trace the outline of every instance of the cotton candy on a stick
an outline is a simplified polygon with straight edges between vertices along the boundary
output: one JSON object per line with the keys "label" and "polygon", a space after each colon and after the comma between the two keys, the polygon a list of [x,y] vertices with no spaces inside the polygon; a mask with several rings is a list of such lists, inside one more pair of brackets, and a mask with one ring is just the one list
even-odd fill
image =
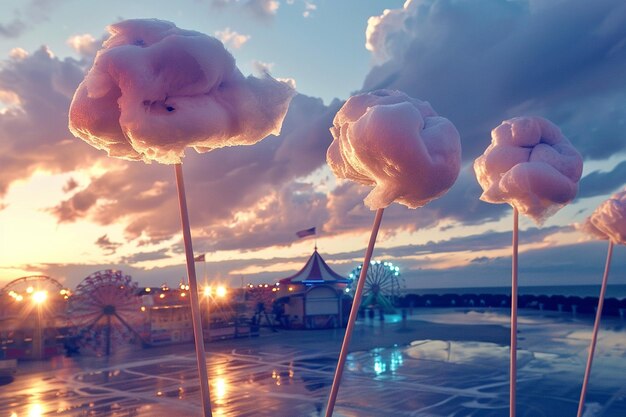
{"label": "cotton candy on a stick", "polygon": [[600,230],[592,223],[590,218],[588,218],[581,224],[576,224],[575,227],[578,230],[594,238],[604,240],[608,240],[608,236]]}
{"label": "cotton candy on a stick", "polygon": [[412,98],[401,92],[390,90],[379,90],[351,97],[336,114],[331,132],[334,139],[327,152],[327,162],[336,176],[374,187],[364,202],[373,210],[386,207],[395,201],[411,208],[421,207],[445,193],[454,183],[460,170],[461,150],[459,134],[454,125],[447,119],[437,115],[428,102]]}
{"label": "cotton candy on a stick", "polygon": [[582,173],[582,158],[556,125],[541,117],[517,117],[503,122],[491,132],[492,142],[483,155],[475,160],[474,167],[477,179],[484,191],[479,199],[493,203],[509,203],[514,209],[513,223],[510,355],[510,417],[515,417],[516,412],[517,336],[518,260],[518,213],[526,214],[539,224],[575,198]]}
{"label": "cotton candy on a stick", "polygon": [[626,187],[623,191],[616,193],[598,207],[596,209],[583,225],[582,230],[597,238],[609,240],[606,263],[603,277],[601,287],[593,330],[588,353],[588,357],[580,397],[577,417],[582,417],[583,415],[586,394],[591,372],[592,365],[603,308],[613,250],[613,246],[616,244],[626,245]]}
{"label": "cotton candy on a stick", "polygon": [[173,23],[152,19],[139,19],[120,22],[109,27],[110,36],[96,56],[93,66],[77,89],[71,104],[69,115],[69,127],[72,133],[99,149],[106,150],[110,156],[131,160],[155,161],[166,164],[175,164],[175,168],[191,300],[192,319],[204,417],[212,415],[192,244],[181,163],[186,147],[193,147],[198,153],[229,146],[254,144],[270,134],[278,134],[294,91],[288,84],[275,80],[268,75],[261,79],[243,76],[236,66],[234,59],[218,40],[198,32],[179,29]]}
{"label": "cotton candy on a stick", "polygon": [[492,203],[508,203],[521,213],[530,217],[539,223],[573,200],[577,193],[578,185],[582,172],[582,157],[556,125],[542,117],[517,117],[503,122],[491,132],[492,142],[483,155],[475,160],[474,167],[477,179],[484,191],[479,199]]}
{"label": "cotton candy on a stick", "polygon": [[588,220],[595,229],[605,236],[603,237],[609,240],[616,244],[626,245],[626,189],[613,195],[599,206],[597,207]]}
{"label": "cotton candy on a stick", "polygon": [[153,19],[124,20],[109,27],[110,36],[96,56],[94,64],[76,91],[70,109],[69,127],[72,133],[99,149],[106,150],[110,156],[132,160],[155,161],[166,164],[180,163],[186,147],[193,147],[198,153],[229,146],[254,144],[270,134],[278,134],[294,91],[287,83],[278,81],[267,75],[262,78],[244,77],[236,66],[234,59],[219,40],[198,32],[180,29],[170,22]]}
{"label": "cotton candy on a stick", "polygon": [[375,219],[356,290],[330,393],[325,415],[330,417],[333,412],[351,337],[362,296],[364,283],[384,209],[394,201],[412,208],[421,207],[448,191],[458,177],[461,159],[461,149],[459,133],[450,121],[437,115],[429,103],[412,98],[401,92],[389,90],[380,90],[351,97],[336,114],[331,132],[334,139],[327,152],[327,162],[337,177],[375,187],[365,199],[365,204],[376,211]]}

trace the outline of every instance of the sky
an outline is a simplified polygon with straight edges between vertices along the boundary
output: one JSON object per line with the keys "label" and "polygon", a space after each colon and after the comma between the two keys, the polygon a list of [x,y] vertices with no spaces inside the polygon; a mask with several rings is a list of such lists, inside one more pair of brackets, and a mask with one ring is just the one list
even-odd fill
{"label": "sky", "polygon": [[[21,276],[46,274],[72,289],[86,276],[103,269],[121,269],[143,286],[176,285],[186,274],[173,167],[114,159],[72,136],[67,127],[69,103],[107,33],[107,25],[129,18],[158,18],[214,36],[224,43],[245,75],[268,71],[276,78],[294,80],[298,94],[292,101],[280,135],[268,137],[254,146],[221,149],[202,155],[188,149],[183,163],[195,254],[206,254],[206,262],[195,264],[200,278],[235,286],[245,283],[273,282],[299,271],[317,244],[320,253],[337,272],[347,275],[361,263],[375,214],[362,204],[369,188],[335,179],[324,158],[332,137],[329,131],[335,113],[351,95],[381,88],[395,89],[431,103],[436,111],[453,122],[460,133],[464,160],[458,181],[446,195],[416,211],[395,204],[386,209],[373,258],[399,264],[406,288],[507,286],[510,282],[512,207],[484,203],[471,165],[490,143],[490,131],[503,120],[522,115],[544,116],[557,124],[584,157],[584,170],[577,198],[539,226],[523,216],[520,221],[520,285],[600,284],[608,243],[590,238],[577,228],[599,204],[626,186],[626,4],[620,0],[583,1],[579,0],[432,0],[396,1],[352,0],[211,0],[149,1],[7,0],[0,7],[0,287]],[[616,246],[609,282],[626,285],[626,248]],[[316,226],[317,235],[299,240],[294,232]]]}

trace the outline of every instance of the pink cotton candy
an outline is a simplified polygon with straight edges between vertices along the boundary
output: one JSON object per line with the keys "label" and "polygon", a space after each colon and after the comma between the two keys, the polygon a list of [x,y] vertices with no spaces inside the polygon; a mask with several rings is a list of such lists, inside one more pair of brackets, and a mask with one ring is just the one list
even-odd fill
{"label": "pink cotton candy", "polygon": [[585,223],[584,230],[597,237],[610,240],[615,244],[619,244],[626,245],[626,188],[624,190],[615,194],[610,198],[601,204],[592,214]]}
{"label": "pink cotton candy", "polygon": [[539,223],[573,200],[577,193],[578,185],[582,172],[582,158],[556,125],[545,119],[538,117],[519,117],[505,121],[492,131],[492,142],[483,155],[475,160],[474,167],[477,179],[484,191],[481,200],[493,203],[508,203],[521,213],[529,216]]}
{"label": "pink cotton candy", "polygon": [[120,22],[109,27],[111,35],[97,55],[93,66],[75,93],[70,109],[69,127],[72,133],[99,149],[106,150],[110,156],[133,160],[155,161],[167,164],[180,163],[186,147],[192,147],[199,153],[222,147],[253,144],[270,134],[278,134],[294,91],[287,83],[279,82],[268,75],[261,79],[243,76],[237,68],[233,57],[218,40],[198,32],[179,29],[173,23],[154,19],[138,19]]}
{"label": "pink cotton candy", "polygon": [[365,204],[372,209],[384,208],[395,201],[412,208],[420,207],[445,193],[454,183],[460,170],[461,152],[459,133],[450,121],[437,115],[429,103],[414,99],[398,91],[380,90],[351,97],[336,114],[331,132],[334,139],[327,152],[327,162],[337,177],[349,179],[375,187],[365,199]]}
{"label": "pink cotton candy", "polygon": [[604,240],[608,240],[608,236],[593,225],[590,218],[588,218],[581,224],[575,224],[575,228],[580,231],[589,235],[594,238]]}

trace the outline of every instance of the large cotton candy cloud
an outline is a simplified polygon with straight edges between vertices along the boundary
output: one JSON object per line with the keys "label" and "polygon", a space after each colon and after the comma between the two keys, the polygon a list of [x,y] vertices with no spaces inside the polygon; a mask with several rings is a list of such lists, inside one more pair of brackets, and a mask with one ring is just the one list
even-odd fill
{"label": "large cotton candy cloud", "polygon": [[492,142],[483,155],[475,160],[474,167],[477,179],[484,191],[479,199],[492,203],[508,203],[521,213],[529,216],[539,223],[572,200],[576,195],[582,171],[582,158],[556,125],[545,119],[538,117],[518,117],[503,122],[496,128],[492,130]]}
{"label": "large cotton candy cloud", "polygon": [[270,134],[278,134],[290,100],[294,93],[291,87],[268,76],[261,79],[243,76],[236,66],[234,59],[219,40],[198,32],[179,29],[173,23],[152,19],[125,20],[108,28],[111,35],[97,55],[93,66],[76,91],[71,105],[69,126],[72,133],[99,149],[106,150],[110,156],[133,160],[155,161],[166,164],[179,163],[186,147],[192,147],[200,153],[227,146],[254,144]]}
{"label": "large cotton candy cloud", "polygon": [[597,237],[610,240],[615,244],[619,244],[626,245],[626,187],[623,191],[616,193],[598,207],[586,221],[582,229],[589,232]]}
{"label": "large cotton candy cloud", "polygon": [[327,152],[327,162],[337,177],[350,179],[362,184],[375,186],[365,199],[365,204],[372,210],[386,207],[395,201],[412,208],[420,207],[445,193],[454,183],[460,170],[461,152],[459,133],[450,121],[437,115],[429,103],[412,98],[401,92],[389,90],[380,90],[351,97],[336,114],[331,131],[334,139]]}

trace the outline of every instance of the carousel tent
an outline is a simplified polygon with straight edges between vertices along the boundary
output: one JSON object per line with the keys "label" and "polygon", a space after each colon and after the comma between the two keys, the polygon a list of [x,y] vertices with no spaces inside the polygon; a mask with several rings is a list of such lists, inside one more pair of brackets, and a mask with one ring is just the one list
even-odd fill
{"label": "carousel tent", "polygon": [[350,283],[350,280],[340,275],[331,269],[318,252],[316,246],[314,252],[299,272],[289,277],[279,280],[279,287],[278,302],[284,307],[283,319],[287,327],[322,328],[343,326],[344,318],[342,301],[344,292]]}
{"label": "carousel tent", "polygon": [[301,285],[305,287],[308,287],[316,285],[327,284],[333,285],[338,284],[342,284],[346,285],[350,283],[350,280],[340,275],[331,269],[318,252],[316,246],[314,252],[301,270],[292,276],[279,280],[281,286],[296,285]]}

